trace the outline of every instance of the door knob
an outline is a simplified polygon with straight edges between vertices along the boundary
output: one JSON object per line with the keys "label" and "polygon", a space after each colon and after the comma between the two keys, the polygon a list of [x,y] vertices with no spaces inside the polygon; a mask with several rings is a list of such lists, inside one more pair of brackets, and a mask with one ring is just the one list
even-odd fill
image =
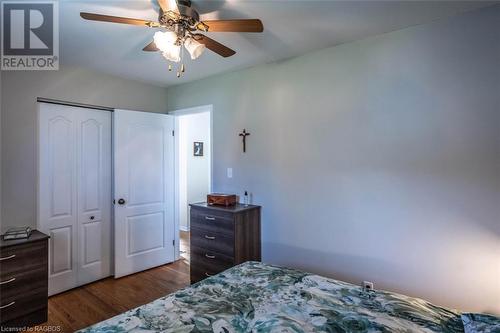
{"label": "door knob", "polygon": [[119,206],[120,205],[124,205],[126,201],[122,198],[121,197],[118,201]]}

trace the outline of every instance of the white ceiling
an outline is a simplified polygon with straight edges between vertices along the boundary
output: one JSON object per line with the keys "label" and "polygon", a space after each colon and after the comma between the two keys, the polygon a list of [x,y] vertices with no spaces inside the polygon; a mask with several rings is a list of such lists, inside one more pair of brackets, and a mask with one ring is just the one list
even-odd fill
{"label": "white ceiling", "polygon": [[264,33],[208,33],[210,37],[234,49],[238,53],[227,59],[208,51],[195,61],[187,60],[185,76],[179,79],[174,74],[167,71],[167,63],[158,52],[152,53],[143,52],[141,48],[152,40],[155,29],[117,24],[86,21],[80,18],[79,12],[84,11],[112,15],[156,20],[158,7],[155,0],[78,1],[70,0],[60,0],[60,56],[63,64],[80,66],[127,78],[162,86],[179,84],[216,74],[292,57],[311,51],[427,22],[493,4],[489,1],[373,1],[249,0],[228,0],[224,1],[204,0],[193,0],[193,5],[205,19],[260,18],[264,25]]}

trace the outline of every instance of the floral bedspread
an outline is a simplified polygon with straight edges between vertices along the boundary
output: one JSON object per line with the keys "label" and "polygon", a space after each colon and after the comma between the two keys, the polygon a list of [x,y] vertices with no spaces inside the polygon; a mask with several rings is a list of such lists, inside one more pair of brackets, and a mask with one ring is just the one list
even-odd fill
{"label": "floral bedspread", "polygon": [[255,262],[247,262],[172,294],[82,330],[80,332],[91,333],[110,332],[215,332],[219,333],[242,332],[415,332],[464,332],[464,327],[458,313],[431,304],[423,300],[383,291],[363,291],[359,286],[292,269]]}

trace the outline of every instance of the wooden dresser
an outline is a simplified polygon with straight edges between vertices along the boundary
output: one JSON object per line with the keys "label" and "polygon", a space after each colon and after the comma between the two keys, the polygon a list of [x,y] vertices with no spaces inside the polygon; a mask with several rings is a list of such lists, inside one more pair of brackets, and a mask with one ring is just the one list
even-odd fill
{"label": "wooden dresser", "polygon": [[48,291],[48,236],[40,232],[35,230],[28,239],[13,240],[5,241],[0,239],[0,318],[1,328],[30,326],[47,321]]}
{"label": "wooden dresser", "polygon": [[190,274],[191,284],[246,261],[261,261],[261,249],[260,206],[251,205],[245,206],[241,204],[230,207],[210,206],[205,203],[190,204]]}

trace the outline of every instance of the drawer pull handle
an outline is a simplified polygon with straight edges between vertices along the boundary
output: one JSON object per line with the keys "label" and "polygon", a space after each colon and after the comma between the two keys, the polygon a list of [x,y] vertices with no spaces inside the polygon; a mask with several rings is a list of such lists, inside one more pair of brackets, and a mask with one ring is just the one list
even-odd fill
{"label": "drawer pull handle", "polygon": [[15,257],[17,256],[14,254],[12,255],[11,255],[7,257],[0,258],[0,261],[2,261],[14,258]]}
{"label": "drawer pull handle", "polygon": [[205,216],[205,219],[210,221],[214,221],[217,219],[215,217],[207,216]]}
{"label": "drawer pull handle", "polygon": [[14,277],[10,279],[5,281],[0,282],[0,285],[2,285],[10,283],[16,280],[16,278]]}
{"label": "drawer pull handle", "polygon": [[206,272],[205,271],[205,276],[208,277],[214,276],[213,275]]}
{"label": "drawer pull handle", "polygon": [[209,259],[214,259],[217,258],[213,255],[205,254],[205,257]]}
{"label": "drawer pull handle", "polygon": [[205,238],[209,240],[214,240],[217,238],[215,236],[211,236],[205,235]]}
{"label": "drawer pull handle", "polygon": [[0,310],[1,309],[7,308],[15,304],[15,301],[10,302],[9,304],[2,306],[0,306]]}

